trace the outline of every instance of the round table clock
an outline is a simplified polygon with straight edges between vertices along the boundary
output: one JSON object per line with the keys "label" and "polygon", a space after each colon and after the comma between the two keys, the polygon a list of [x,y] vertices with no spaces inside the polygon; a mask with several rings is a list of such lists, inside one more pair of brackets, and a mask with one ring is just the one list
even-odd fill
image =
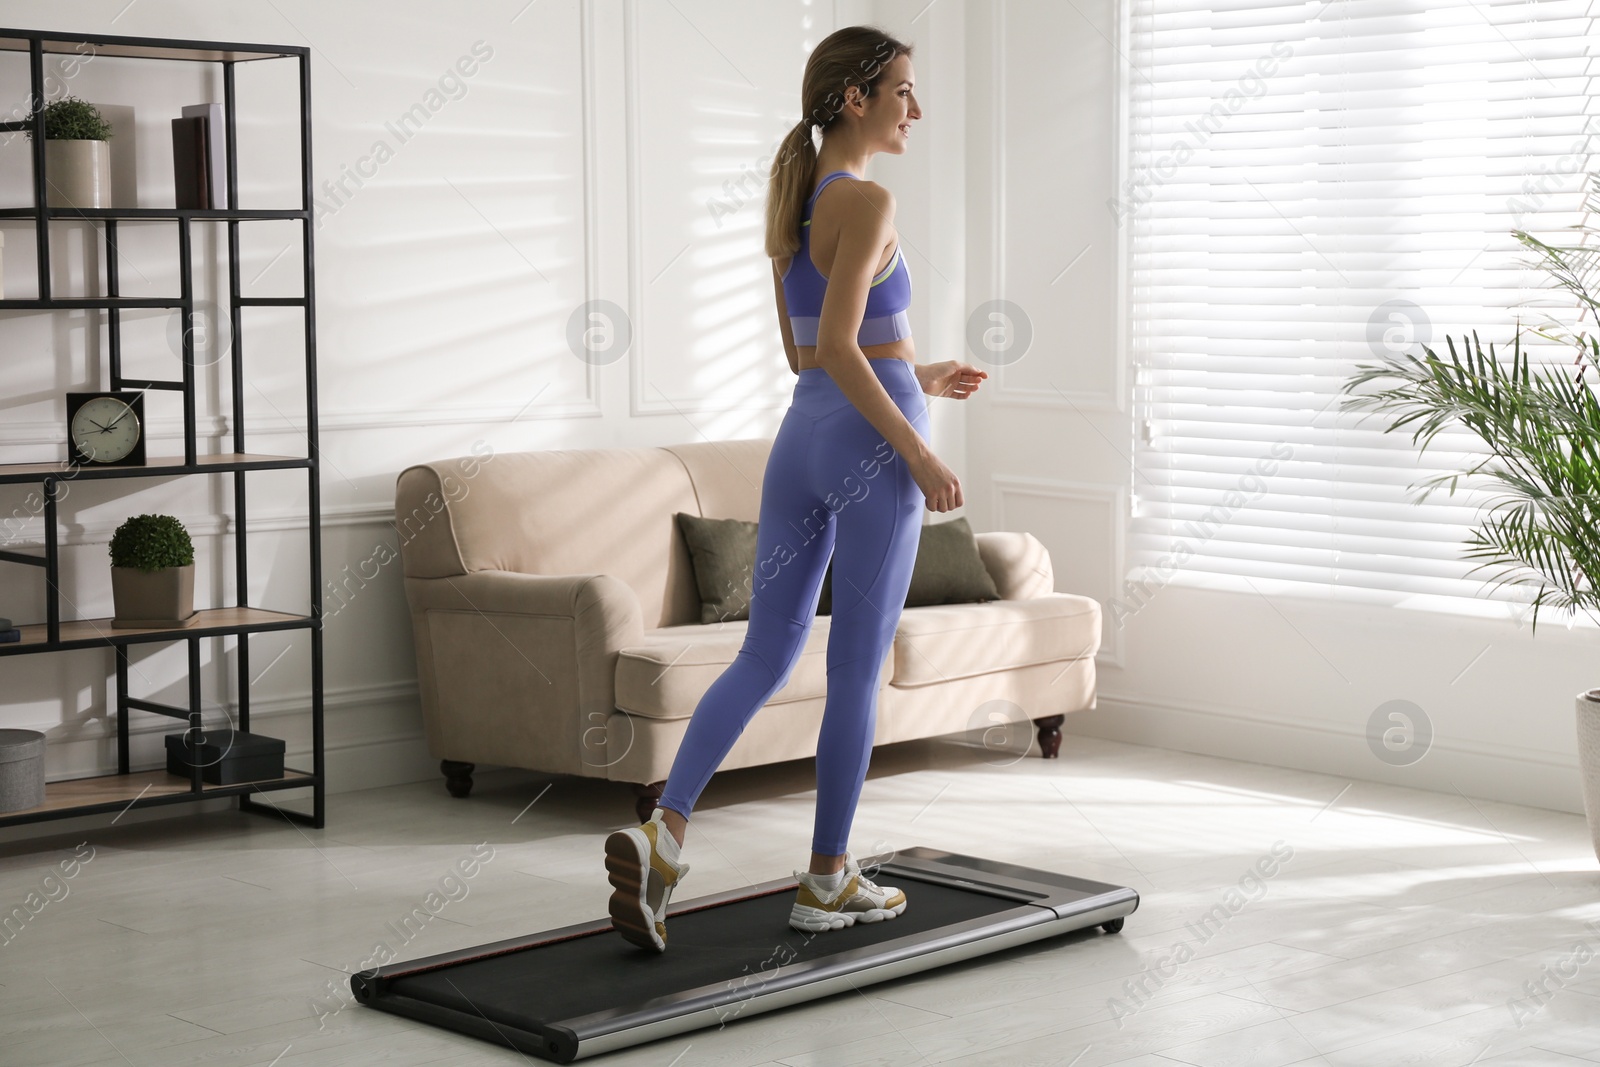
{"label": "round table clock", "polygon": [[96,466],[131,466],[145,464],[145,448],[142,392],[86,392],[66,394],[69,447],[72,457],[79,463]]}

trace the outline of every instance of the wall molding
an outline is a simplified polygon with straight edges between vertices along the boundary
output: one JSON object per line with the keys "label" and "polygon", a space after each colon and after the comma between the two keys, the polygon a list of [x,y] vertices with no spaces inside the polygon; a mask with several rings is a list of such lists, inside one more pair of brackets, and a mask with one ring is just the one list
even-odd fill
{"label": "wall molding", "polygon": [[[995,529],[1005,530],[1014,528],[1007,518],[1004,504],[1007,496],[1028,496],[1103,505],[1106,513],[1108,543],[1111,547],[1110,596],[1118,594],[1116,586],[1126,572],[1128,493],[1124,486],[1075,482],[1018,475],[991,475],[990,482],[994,505]],[[1102,640],[1096,659],[1097,665],[1125,668],[1123,630],[1109,624],[1107,604],[1102,603]]]}
{"label": "wall molding", "polygon": [[[1116,319],[1114,342],[1118,410],[1127,412],[1132,420],[1138,415],[1129,383],[1130,377],[1137,380],[1132,361],[1132,327],[1130,317],[1130,228],[1119,223],[1115,228],[1114,285],[1113,301]],[[1112,62],[1115,73],[1112,101],[1112,135],[1114,148],[1109,162],[1113,196],[1119,196],[1126,179],[1129,147],[1129,119],[1126,104],[1131,92],[1131,65],[1127,58],[1131,24],[1130,3],[1118,2],[1113,5],[1116,22]]]}
{"label": "wall molding", "polygon": [[[342,709],[405,704],[421,706],[416,680],[324,688],[324,713]],[[95,708],[96,716],[91,724],[67,734],[59,733],[62,723],[8,723],[6,727],[35,730],[47,734],[46,748],[92,742],[116,742],[115,710]],[[299,715],[310,718],[311,692],[307,691],[269,696],[252,695],[251,704],[252,729],[263,721]],[[149,735],[163,735],[184,729],[177,719],[142,714],[129,723],[129,739]],[[223,711],[229,723],[237,723],[239,705],[231,696],[225,701],[205,700],[205,711]],[[417,731],[406,735],[380,735],[365,739],[346,739],[340,744],[350,747],[370,741],[385,742],[423,736]],[[56,776],[63,779],[76,776],[75,772]],[[114,773],[115,767],[111,766],[102,773]]]}
{"label": "wall molding", "polygon": [[[9,422],[0,425],[0,447],[16,447],[38,445],[65,445],[68,440],[68,422],[64,419]],[[147,420],[145,436],[147,440],[183,440],[182,419]],[[230,433],[226,418],[209,416],[197,418],[197,435],[201,438],[210,439]]]}
{"label": "wall molding", "polygon": [[[438,779],[438,763],[429,756],[415,680],[341,687],[323,692],[330,731],[323,746],[329,793],[343,792]],[[24,727],[47,733],[47,782],[115,772],[115,722],[102,714],[97,728],[85,728],[64,737],[59,723],[28,724]],[[310,692],[254,698],[251,729],[271,721],[271,732],[310,735]],[[130,741],[139,747],[138,757],[152,757],[162,752],[157,736],[182,730],[177,720],[141,715],[147,722],[130,723]],[[287,765],[308,770],[313,762],[309,746],[290,744],[284,757]],[[346,733],[342,728],[360,711],[377,712],[378,728]],[[296,806],[310,799],[309,787],[269,797]],[[199,802],[184,810],[218,810],[234,806],[230,797]],[[165,756],[158,762],[136,757],[130,766],[135,771],[161,769]],[[153,818],[170,817],[174,808],[135,811],[132,815]],[[226,707],[229,721],[237,721],[237,707],[230,701],[210,707]],[[61,823],[53,822],[31,833],[58,832]]]}
{"label": "wall molding", "polygon": [[[601,242],[598,217],[601,198],[599,180],[597,111],[594,4],[580,4],[578,49],[580,66],[581,146],[583,166],[583,289],[586,306],[594,301],[600,288],[599,279],[598,250]],[[599,370],[592,361],[580,360],[584,364],[585,402],[581,409],[581,417],[600,417],[603,413]]]}
{"label": "wall molding", "polygon": [[[379,504],[345,504],[324,507],[321,512],[321,529],[395,523],[396,517],[393,503]],[[9,521],[0,515],[0,547],[19,550],[42,548],[44,540],[44,522],[41,515]],[[80,524],[58,521],[60,548],[107,544],[121,520]],[[309,527],[309,514],[304,511],[252,512],[249,524],[249,533],[303,530]],[[232,515],[207,514],[176,515],[193,538],[210,538],[227,536],[237,532]]]}
{"label": "wall molding", "polygon": [[[603,413],[593,401],[573,401],[558,405],[495,405],[491,406],[455,405],[444,407],[368,408],[319,411],[318,432],[341,432],[390,429],[400,427],[450,426],[598,417]],[[247,413],[245,424],[247,435],[305,434],[305,421],[279,416],[251,415]],[[593,382],[587,385],[593,392]]]}
{"label": "wall molding", "polygon": [[[1010,221],[1007,193],[1009,127],[1007,117],[1007,73],[1010,69],[1007,54],[1006,2],[990,4],[992,84],[991,98],[991,182],[996,222],[991,235],[991,299],[1008,299],[1006,280],[1007,233]],[[1022,388],[1007,384],[1006,364],[998,367],[990,403],[997,406],[1060,410],[1078,413],[1090,412],[1125,413],[1127,386],[1125,361],[1118,352],[1113,365],[1113,383],[1110,390],[1067,390]]]}
{"label": "wall molding", "polygon": [[[438,427],[601,417],[601,409],[593,402],[575,401],[557,405],[499,405],[489,406],[455,405],[448,407],[369,408],[320,411],[317,424],[319,433],[393,429],[401,427]],[[66,421],[41,420],[0,426],[0,448],[65,444],[68,436]],[[285,416],[247,413],[244,424],[249,437],[305,436],[306,421]],[[208,416],[197,419],[197,440],[217,441],[231,451],[232,421],[227,416]],[[152,420],[146,440],[183,441],[183,428],[180,419]]]}
{"label": "wall molding", "polygon": [[[1424,758],[1407,767],[1391,767],[1372,756],[1365,733],[1355,726],[1261,714],[1213,705],[1153,700],[1099,691],[1097,708],[1069,714],[1063,732],[1218,757],[1455,795],[1457,784],[1470,784],[1473,797],[1583,815],[1581,781],[1574,754],[1558,758],[1545,751],[1499,743],[1481,743],[1436,737]],[[1339,792],[1338,784],[1331,784],[1329,800]]]}
{"label": "wall molding", "polygon": [[642,154],[640,141],[637,24],[639,16],[637,0],[625,0],[622,9],[624,72],[624,142],[627,147],[626,219],[627,282],[632,331],[629,378],[630,415],[671,414],[700,408],[644,400],[640,395],[644,364],[643,325],[643,228],[641,224],[641,182],[635,177]]}
{"label": "wall molding", "polygon": [[[629,308],[633,326],[629,379],[629,415],[634,416],[677,415],[786,409],[790,398],[789,390],[777,390],[765,398],[730,395],[723,398],[678,397],[652,401],[643,395],[646,366],[644,338],[644,239],[641,172],[642,156],[638,66],[639,0],[626,0],[623,9],[626,106],[624,140],[628,147],[627,188],[627,248]],[[834,2],[834,26],[838,27],[837,6]]]}

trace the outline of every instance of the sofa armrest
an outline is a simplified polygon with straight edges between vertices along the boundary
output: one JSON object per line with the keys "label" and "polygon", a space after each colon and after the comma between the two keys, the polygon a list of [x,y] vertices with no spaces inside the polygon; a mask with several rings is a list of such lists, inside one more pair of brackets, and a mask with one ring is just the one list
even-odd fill
{"label": "sofa armrest", "polygon": [[979,532],[975,536],[982,562],[993,579],[1002,599],[1009,600],[1031,599],[1048,595],[1054,591],[1053,569],[1048,551],[1042,543],[1029,532]]}
{"label": "sofa armrest", "polygon": [[467,574],[430,579],[416,579],[406,587],[413,609],[477,610],[491,613],[568,616],[583,619],[583,630],[590,640],[603,643],[620,638],[624,645],[636,643],[642,635],[642,613],[635,591],[622,580],[606,574],[542,575],[484,569]]}
{"label": "sofa armrest", "polygon": [[604,727],[614,709],[616,665],[619,651],[642,640],[642,609],[632,588],[608,574],[542,575],[487,570],[454,576],[405,579],[417,653],[419,685],[430,748],[435,757],[552,772],[603,776],[606,764]]}

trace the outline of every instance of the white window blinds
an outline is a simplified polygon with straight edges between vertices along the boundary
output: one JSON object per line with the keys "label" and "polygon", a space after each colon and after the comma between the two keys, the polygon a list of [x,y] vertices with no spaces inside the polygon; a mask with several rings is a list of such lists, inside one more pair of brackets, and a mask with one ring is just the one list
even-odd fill
{"label": "white window blinds", "polygon": [[1127,229],[1132,350],[1136,363],[1133,561],[1162,582],[1175,572],[1219,584],[1312,583],[1324,589],[1482,596],[1461,549],[1482,496],[1436,493],[1419,507],[1407,487],[1470,457],[1472,437],[1441,435],[1419,459],[1408,432],[1382,433],[1383,417],[1340,411],[1339,391],[1350,372],[1386,349],[1421,354],[1421,342],[1447,357],[1445,337],[1478,336],[1508,349],[1518,316],[1526,326],[1562,315],[1560,295],[1509,232],[1521,228],[1552,241],[1577,215],[1600,129],[1598,3],[1590,0],[1312,0],[1128,0],[1128,169],[1111,208]]}

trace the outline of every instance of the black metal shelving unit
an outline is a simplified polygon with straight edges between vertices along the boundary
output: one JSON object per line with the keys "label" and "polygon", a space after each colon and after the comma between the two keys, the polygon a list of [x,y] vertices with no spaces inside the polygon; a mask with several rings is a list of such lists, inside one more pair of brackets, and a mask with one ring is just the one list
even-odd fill
{"label": "black metal shelving unit", "polygon": [[[109,390],[168,390],[182,394],[184,456],[150,459],[141,467],[69,467],[61,463],[0,464],[0,484],[37,483],[42,487],[44,534],[42,552],[0,551],[0,563],[40,568],[46,583],[46,622],[21,627],[21,642],[0,644],[0,657],[90,648],[110,648],[115,656],[118,773],[47,783],[45,805],[0,815],[0,826],[233,796],[241,809],[289,818],[319,828],[325,825],[322,587],[317,414],[309,48],[0,28],[0,51],[27,51],[34,111],[26,119],[0,123],[0,131],[32,130],[33,208],[0,208],[0,218],[35,221],[39,297],[0,301],[0,310],[102,310],[106,316]],[[47,207],[43,108],[45,54],[79,52],[86,44],[96,55],[175,62],[222,64],[227,207],[214,209],[140,208],[75,209]],[[193,625],[176,629],[111,629],[110,619],[62,619],[57,514],[60,484],[68,480],[173,477],[200,474],[232,477],[236,604],[202,609]],[[230,635],[236,637],[238,730],[250,730],[250,635],[261,631],[308,630],[311,659],[312,769],[289,769],[278,779],[223,786],[204,784],[198,759],[188,779],[159,770],[132,772],[129,766],[129,713],[136,711],[168,716],[188,723],[190,747],[201,724],[200,641]],[[236,63],[284,58],[297,64],[302,206],[292,210],[251,210],[238,208],[235,67]],[[302,307],[304,319],[307,454],[303,457],[247,453],[244,428],[242,308]],[[263,609],[248,604],[247,482],[250,471],[304,469],[307,480],[310,589],[306,615]],[[197,219],[226,221],[230,335],[232,453],[201,455],[197,448],[192,225]],[[303,297],[246,297],[240,292],[239,225],[256,220],[300,220],[302,237]],[[169,219],[176,224],[181,292],[176,298],[129,298],[118,294],[118,222]],[[182,378],[178,380],[139,379],[122,374],[121,311],[145,308],[177,309],[182,325]],[[106,296],[55,297],[51,286],[49,225],[55,219],[97,222],[104,236]],[[132,644],[186,641],[188,664],[187,708],[130,695],[127,652]],[[306,788],[313,790],[313,811],[308,814],[268,802],[265,792]]]}

